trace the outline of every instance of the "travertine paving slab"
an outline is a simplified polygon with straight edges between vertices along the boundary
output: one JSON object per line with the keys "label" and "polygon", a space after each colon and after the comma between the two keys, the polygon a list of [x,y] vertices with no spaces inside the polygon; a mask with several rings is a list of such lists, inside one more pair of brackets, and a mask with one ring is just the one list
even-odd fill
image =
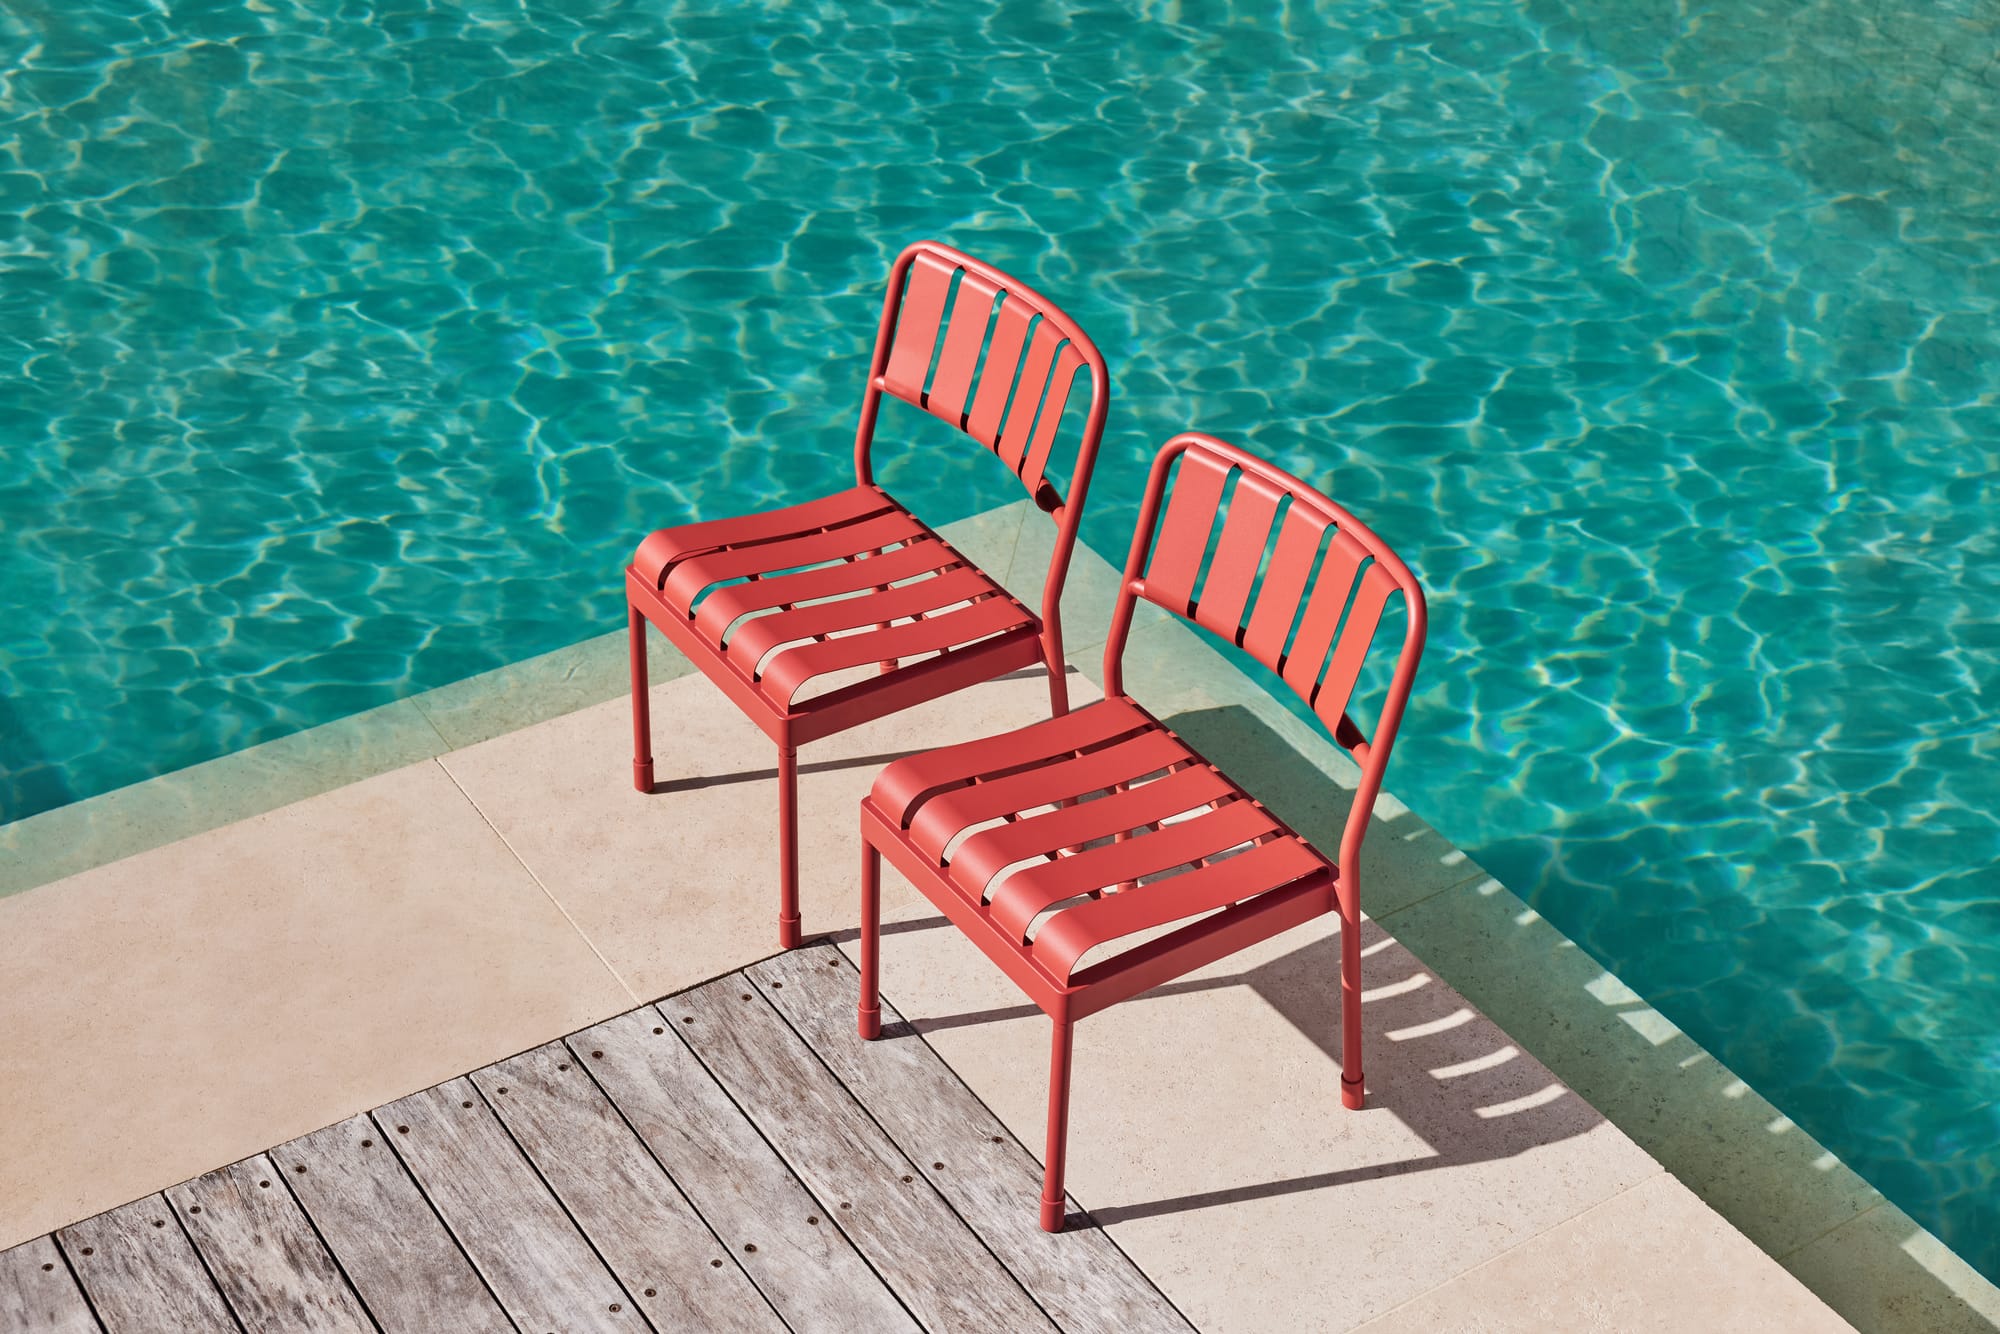
{"label": "travertine paving slab", "polygon": [[1785,1268],[1840,1309],[1861,1330],[1922,1331],[1926,1334],[1989,1334],[2000,1327],[2000,1291],[1896,1206],[1885,1202],[1782,1259]]}
{"label": "travertine paving slab", "polygon": [[1661,1174],[1359,1328],[1359,1334],[1429,1334],[1441,1330],[1477,1330],[1484,1334],[1544,1334],[1548,1331],[1617,1331],[1621,1334],[1831,1334],[1851,1327],[1669,1175]]}
{"label": "travertine paving slab", "polygon": [[0,897],[13,894],[240,820],[433,756],[446,747],[438,732],[414,704],[406,700],[358,713],[325,725],[265,742],[94,797],[0,825]]}
{"label": "travertine paving slab", "polygon": [[630,997],[437,765],[426,761],[0,901],[0,1247],[137,1197],[628,1007]]}
{"label": "travertine paving slab", "polygon": [[1752,1090],[1495,881],[1483,878],[1386,916],[1383,925],[1419,956],[1453,978],[1474,1003],[1545,1060],[1565,1071],[1578,1090],[1762,1248],[1780,1257],[1877,1205],[1883,1197]]}
{"label": "travertine paving slab", "polygon": [[[1369,1109],[1350,1113],[1340,1106],[1336,935],[1329,918],[1080,1023],[1075,1039],[1069,1192],[1202,1331],[1342,1330],[1380,1313],[1658,1173],[1657,1165],[1391,940],[1371,928],[1364,941]],[[885,936],[883,992],[1024,1143],[1041,1142],[1050,1023],[953,929],[913,909],[922,926]]]}
{"label": "travertine paving slab", "polygon": [[[642,795],[631,786],[629,702],[616,699],[443,757],[440,761],[632,990],[639,997],[666,994],[730,970],[777,948],[778,895],[776,751],[774,745],[703,677],[692,675],[652,689],[657,791]],[[893,756],[1015,727],[1048,716],[1048,678],[1037,670],[997,680],[800,749],[800,867],[803,928],[807,936],[853,928],[858,921],[859,804],[882,765]],[[1093,687],[1071,673],[1072,703],[1096,697]]]}

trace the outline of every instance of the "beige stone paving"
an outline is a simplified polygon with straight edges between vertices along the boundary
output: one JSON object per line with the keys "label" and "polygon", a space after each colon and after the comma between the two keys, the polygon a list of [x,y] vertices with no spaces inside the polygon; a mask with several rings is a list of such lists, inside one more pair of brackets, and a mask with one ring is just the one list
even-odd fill
{"label": "beige stone paving", "polygon": [[[1556,1067],[1572,1070],[1579,1091],[1691,1184],[1756,1243],[1781,1258],[1881,1203],[1881,1196],[1810,1137],[1495,881],[1482,878],[1385,916],[1384,925],[1421,956],[1464,986],[1473,1002]],[[1510,959],[1515,966],[1505,969],[1480,966],[1480,960]]]}
{"label": "beige stone paving", "polygon": [[1895,1206],[1886,1201],[1783,1259],[1787,1269],[1837,1308],[1859,1328],[1872,1331],[1920,1331],[1924,1334],[1989,1334],[2000,1327],[2000,1290]]}
{"label": "beige stone paving", "polygon": [[[697,676],[654,688],[663,793],[632,792],[619,634],[412,702],[330,738],[296,742],[309,764],[278,767],[260,796],[253,763],[224,777],[222,810],[264,809],[295,783],[324,785],[343,762],[370,773],[406,750],[440,756],[0,903],[0,1246],[106,1207],[537,1042],[772,952],[776,902],[771,745]],[[1666,1267],[1748,1311],[1812,1312],[1812,1300],[1701,1204],[1684,1201],[1648,1157],[1393,940],[1369,937],[1370,1109],[1351,1115],[1338,1107],[1330,934],[1308,927],[1080,1027],[1072,1190],[1205,1329],[1454,1327],[1451,1303],[1487,1284],[1604,1261],[1602,1301],[1560,1313],[1652,1311],[1651,1276]],[[1786,1263],[1874,1329],[1980,1330],[1992,1289],[1866,1188],[1790,1202],[1747,1151],[1732,1207],[1767,1244],[1799,1246]],[[1392,798],[1383,800],[1364,860],[1365,904],[1523,1021],[1540,1049],[1596,1080],[1598,1039],[1651,1030],[1642,1006],[1603,1000],[1569,1051],[1535,1023],[1534,989],[1494,990],[1495,975],[1544,964],[1494,924],[1504,907],[1472,863]],[[1129,687],[1316,840],[1334,837],[1352,778],[1344,758],[1176,626],[1154,618],[1134,632]],[[1040,1145],[1047,1024],[891,873],[886,990],[1029,1144]],[[856,802],[883,756],[1033,720],[1045,711],[1045,683],[1031,674],[804,750],[805,928],[851,936]],[[1047,518],[1021,505],[947,528],[961,549],[1038,599]],[[1115,572],[1083,551],[1065,602],[1073,660],[1093,676]],[[88,858],[125,837],[147,847],[143,802],[64,814]],[[1625,1227],[1601,1236],[1594,1221],[1650,1200],[1687,1215],[1699,1246]],[[1647,1145],[1705,1157],[1661,1131],[1680,1104],[1635,1119]],[[1717,1307],[1695,1302],[1676,1323],[1608,1326],[1705,1329]],[[654,680],[687,670],[655,637]],[[193,784],[176,819],[215,821]],[[1550,975],[1588,985],[1556,942]],[[1504,1302],[1490,1301],[1492,1328],[1520,1328]],[[1614,1078],[1603,1096],[1631,1115]]]}
{"label": "beige stone paving", "polygon": [[1499,1334],[1645,1334],[1649,1331],[1703,1330],[1718,1334],[1817,1334],[1850,1328],[1807,1290],[1788,1280],[1781,1267],[1670,1176],[1661,1173],[1359,1328],[1356,1334],[1430,1334],[1444,1330]]}
{"label": "beige stone paving", "polygon": [[[606,702],[442,757],[442,763],[634,993],[648,998],[675,991],[777,951],[778,896],[776,749],[703,678],[692,676],[653,689],[657,792],[643,795],[630,786],[630,718],[627,700]],[[1038,671],[990,683],[800,748],[800,868],[802,927],[808,936],[853,927],[858,920],[859,802],[882,764],[895,755],[1005,729],[1048,712],[1047,678]],[[1095,696],[1089,684],[1071,677],[1076,702]]]}
{"label": "beige stone paving", "polygon": [[[1656,1164],[1393,942],[1373,931],[1365,940],[1367,1109],[1351,1113],[1340,1106],[1336,930],[1326,918],[1080,1023],[1075,1038],[1069,1190],[1203,1331],[1346,1330],[1660,1172]],[[971,944],[926,908],[911,907],[883,947],[884,994],[1026,1144],[1042,1143],[1050,1025]]]}
{"label": "beige stone paving", "polygon": [[0,901],[0,1249],[629,1008],[631,998],[439,767],[428,760]]}

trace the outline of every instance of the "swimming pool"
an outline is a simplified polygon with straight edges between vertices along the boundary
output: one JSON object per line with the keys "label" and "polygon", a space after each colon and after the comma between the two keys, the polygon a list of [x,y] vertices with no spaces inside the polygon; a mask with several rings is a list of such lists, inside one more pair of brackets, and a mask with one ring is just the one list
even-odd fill
{"label": "swimming pool", "polygon": [[[1432,643],[1391,783],[1460,845],[1988,1275],[2000,1279],[2000,746],[1992,722],[2000,696],[1999,180],[1985,166],[2000,129],[1992,0],[1862,16],[1850,6],[1757,0],[1706,10],[1614,0],[1366,0],[1343,4],[790,5],[763,10],[671,3],[229,4],[15,3],[0,20],[0,673],[0,820],[12,819],[550,649],[622,623],[616,570],[649,527],[811,494],[842,466],[886,264],[907,239],[935,234],[1035,280],[1089,328],[1111,362],[1116,399],[1085,536],[1119,559],[1151,448],[1186,424],[1236,439],[1324,482],[1402,550],[1433,592]],[[906,456],[883,477],[940,523],[1017,496],[969,454]]]}

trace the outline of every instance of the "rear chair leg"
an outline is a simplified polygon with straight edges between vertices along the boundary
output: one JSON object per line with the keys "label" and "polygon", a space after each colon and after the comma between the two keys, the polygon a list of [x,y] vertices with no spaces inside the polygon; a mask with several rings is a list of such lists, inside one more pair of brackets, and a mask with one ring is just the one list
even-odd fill
{"label": "rear chair leg", "polygon": [[798,877],[797,759],[795,747],[786,745],[779,748],[779,798],[781,906],[778,922],[780,948],[789,950],[797,947],[801,941]]}
{"label": "rear chair leg", "polygon": [[880,853],[864,836],[862,854],[860,946],[860,995],[858,1017],[858,1029],[860,1037],[872,1040],[880,1036],[879,963],[880,905]]}
{"label": "rear chair leg", "polygon": [[1362,1068],[1362,1011],[1360,913],[1357,892],[1351,907],[1343,897],[1340,903],[1342,1058],[1341,1098],[1345,1108],[1359,1110],[1365,1105],[1365,1086]]}
{"label": "rear chair leg", "polygon": [[1073,1023],[1066,1020],[1053,1020],[1053,1034],[1044,1187],[1041,1201],[1040,1224],[1044,1231],[1053,1233],[1062,1231],[1066,1212],[1064,1181]]}
{"label": "rear chair leg", "polygon": [[637,608],[628,604],[628,629],[634,739],[633,780],[636,790],[648,793],[652,791],[654,780],[654,765],[651,747],[646,635],[646,619]]}

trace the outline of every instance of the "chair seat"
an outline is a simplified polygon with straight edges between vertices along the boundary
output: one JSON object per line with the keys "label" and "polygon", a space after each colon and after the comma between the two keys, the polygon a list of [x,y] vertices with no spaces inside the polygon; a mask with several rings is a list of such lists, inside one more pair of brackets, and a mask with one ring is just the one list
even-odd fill
{"label": "chair seat", "polygon": [[800,690],[817,678],[874,663],[896,661],[900,667],[842,691],[909,691],[905,677],[923,662],[954,654],[1004,652],[1017,661],[993,665],[994,674],[1039,661],[1039,618],[879,488],[867,484],[791,507],[655,531],[637,549],[630,573],[681,619],[679,627],[663,626],[685,649],[691,641],[731,667],[778,716],[811,709],[814,701],[798,701]]}
{"label": "chair seat", "polygon": [[1130,698],[1112,697],[1050,721],[892,762],[877,778],[869,799],[879,817],[940,872],[952,891],[1060,985],[1070,985],[1080,960],[1101,945],[1186,922],[1315,878],[1331,891],[1335,867]]}

